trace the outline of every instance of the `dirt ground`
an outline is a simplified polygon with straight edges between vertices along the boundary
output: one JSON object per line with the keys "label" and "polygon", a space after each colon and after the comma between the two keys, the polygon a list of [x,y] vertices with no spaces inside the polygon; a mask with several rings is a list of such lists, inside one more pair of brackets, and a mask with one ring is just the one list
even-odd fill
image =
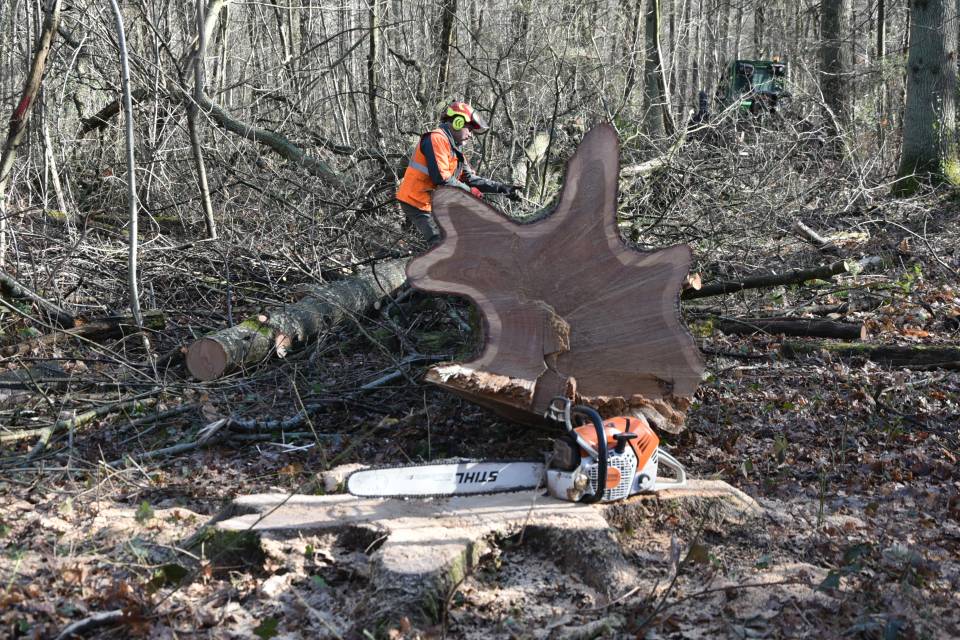
{"label": "dirt ground", "polygon": [[[883,217],[894,224],[843,240],[846,255],[880,255],[885,265],[876,271],[684,304],[684,314],[705,355],[707,370],[682,434],[664,434],[664,445],[695,477],[723,479],[756,499],[765,508],[763,517],[719,527],[659,511],[641,526],[614,526],[619,544],[644,577],[636,589],[617,594],[599,593],[557,562],[556,550],[516,536],[493,540],[478,567],[429,611],[400,611],[372,626],[356,628],[376,543],[345,534],[263,540],[260,550],[211,558],[203,544],[185,544],[236,495],[260,492],[318,492],[316,473],[344,463],[382,464],[453,457],[528,457],[549,447],[551,430],[520,428],[419,382],[427,362],[413,363],[396,379],[364,391],[359,387],[393,372],[413,342],[419,354],[460,357],[474,345],[463,303],[415,294],[406,301],[403,316],[378,315],[363,321],[364,331],[342,326],[309,348],[210,384],[192,382],[174,356],[157,372],[133,369],[112,354],[137,352],[136,340],[124,338],[99,351],[86,345],[48,344],[6,361],[0,387],[0,421],[6,433],[47,426],[60,416],[142,394],[143,400],[55,436],[43,451],[31,456],[37,438],[5,441],[0,479],[0,636],[52,639],[73,623],[103,612],[118,612],[106,624],[83,630],[83,637],[112,638],[651,638],[960,638],[960,373],[956,368],[887,368],[863,358],[842,359],[823,351],[792,359],[782,355],[782,335],[728,336],[716,330],[707,316],[805,315],[806,306],[850,303],[831,317],[867,325],[870,343],[912,345],[960,343],[959,207],[950,196],[934,195],[906,206],[881,203],[845,217],[840,229]],[[151,458],[151,451],[197,441],[200,428],[224,417],[277,418],[294,415],[303,406],[315,407],[293,430],[232,431],[205,446]],[[162,353],[219,324],[219,318],[190,315],[183,300],[154,345]],[[766,253],[778,268],[832,260],[785,233]]]}

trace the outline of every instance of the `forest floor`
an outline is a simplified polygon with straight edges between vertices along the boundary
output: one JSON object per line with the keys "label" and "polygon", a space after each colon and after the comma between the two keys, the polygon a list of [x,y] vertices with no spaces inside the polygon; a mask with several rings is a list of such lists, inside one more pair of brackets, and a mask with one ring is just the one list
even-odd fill
{"label": "forest floor", "polygon": [[[841,359],[822,351],[792,360],[781,355],[782,335],[729,336],[717,331],[707,316],[809,316],[809,306],[849,303],[832,317],[867,324],[869,344],[930,345],[960,343],[960,205],[954,193],[937,193],[905,201],[881,196],[821,220],[839,239],[841,256],[882,256],[882,269],[816,282],[685,303],[685,317],[704,352],[708,370],[681,435],[663,434],[663,444],[695,477],[722,479],[758,500],[764,516],[717,529],[662,513],[642,526],[617,529],[617,539],[646,582],[613,603],[558,564],[553,553],[515,537],[491,541],[491,550],[424,624],[412,625],[405,612],[378,628],[352,629],[369,577],[369,547],[334,536],[289,539],[257,556],[214,562],[202,547],[184,548],[185,542],[237,495],[265,492],[318,492],[317,472],[345,463],[382,464],[453,457],[528,457],[548,447],[551,431],[518,427],[420,382],[426,363],[412,363],[396,379],[363,391],[360,386],[390,374],[410,352],[459,358],[475,347],[462,302],[413,294],[399,316],[378,315],[328,333],[311,347],[210,384],[190,381],[175,349],[226,320],[216,274],[202,248],[185,249],[175,263],[143,274],[158,293],[189,283],[196,289],[184,299],[156,305],[167,313],[167,329],[151,335],[156,352],[174,354],[156,370],[137,359],[140,338],[128,336],[102,345],[66,342],[38,345],[1,361],[0,434],[39,428],[95,407],[135,400],[74,429],[59,430],[41,452],[34,437],[4,442],[0,488],[0,637],[56,637],[67,625],[101,612],[122,611],[111,623],[84,632],[85,637],[212,638],[384,637],[515,638],[957,638],[960,630],[960,371],[954,368],[886,368],[864,358]],[[725,255],[728,273],[824,264],[836,259],[791,236],[786,218],[774,240],[762,224],[739,240],[754,247],[750,256]],[[310,281],[280,258],[240,252],[233,266],[236,317],[259,307],[264,283]],[[230,433],[203,447],[153,458],[149,452],[197,441],[200,428],[224,417],[283,418],[317,402],[325,404],[292,432]],[[82,256],[102,272],[122,271],[118,244],[109,252],[93,246]],[[32,339],[38,332],[7,316],[5,345]],[[698,253],[702,265],[716,264],[723,251]]]}

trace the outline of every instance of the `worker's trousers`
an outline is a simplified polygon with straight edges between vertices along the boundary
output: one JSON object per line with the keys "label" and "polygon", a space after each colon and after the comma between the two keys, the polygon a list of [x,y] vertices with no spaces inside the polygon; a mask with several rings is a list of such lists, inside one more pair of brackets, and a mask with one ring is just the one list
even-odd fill
{"label": "worker's trousers", "polygon": [[407,203],[403,202],[399,202],[401,210],[409,221],[414,225],[430,246],[436,243],[440,240],[440,233],[432,214],[429,212],[418,209]]}

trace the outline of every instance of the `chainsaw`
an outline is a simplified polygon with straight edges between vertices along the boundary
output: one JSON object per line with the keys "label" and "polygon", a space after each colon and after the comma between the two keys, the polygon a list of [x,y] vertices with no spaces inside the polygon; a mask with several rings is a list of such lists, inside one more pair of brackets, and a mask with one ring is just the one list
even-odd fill
{"label": "chainsaw", "polygon": [[[459,496],[511,492],[546,488],[548,494],[561,500],[588,502],[613,502],[636,494],[686,486],[686,472],[678,461],[659,447],[659,438],[643,417],[616,417],[605,420],[591,407],[573,404],[568,398],[554,398],[547,411],[547,417],[563,425],[565,432],[554,440],[553,450],[544,461],[526,460],[459,460],[419,465],[374,468],[356,471],[347,477],[347,492],[359,497],[394,498]],[[662,478],[659,473],[661,466],[672,472],[672,478]]]}

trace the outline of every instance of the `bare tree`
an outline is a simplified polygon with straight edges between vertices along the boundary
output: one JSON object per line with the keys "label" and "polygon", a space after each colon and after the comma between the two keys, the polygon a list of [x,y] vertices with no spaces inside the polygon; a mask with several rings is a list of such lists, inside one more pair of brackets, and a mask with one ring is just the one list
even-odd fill
{"label": "bare tree", "polygon": [[902,193],[914,191],[918,179],[960,184],[960,168],[955,135],[955,96],[957,88],[957,30],[955,26],[957,15],[956,4],[951,0],[912,0],[911,5],[910,43],[907,64],[906,100],[903,125],[903,143],[898,173],[897,191]]}
{"label": "bare tree", "polygon": [[661,137],[666,134],[672,134],[674,127],[672,119],[668,87],[666,83],[660,39],[661,26],[660,11],[660,0],[647,0],[645,37],[646,48],[644,97],[645,123],[648,134],[653,137]]}
{"label": "bare tree", "polygon": [[131,312],[138,327],[143,327],[139,298],[138,265],[138,249],[139,235],[138,226],[139,206],[136,187],[136,171],[134,139],[133,112],[130,85],[130,73],[127,47],[122,14],[116,0],[110,0],[115,19],[121,68],[121,76],[126,135],[127,192],[129,219],[128,274],[129,297]]}
{"label": "bare tree", "polygon": [[453,45],[455,30],[454,31],[458,0],[442,0],[440,10],[440,28],[437,49],[437,79],[435,97],[441,99],[445,98],[449,79],[451,50]]}
{"label": "bare tree", "polygon": [[8,133],[0,158],[0,267],[5,263],[7,237],[7,219],[6,192],[13,164],[17,154],[17,149],[23,138],[33,105],[40,89],[52,40],[59,24],[61,5],[60,0],[54,0],[46,14],[40,38],[36,44],[30,71],[26,79],[16,108],[11,116]]}
{"label": "bare tree", "polygon": [[821,87],[826,105],[832,113],[831,123],[834,118],[842,120],[846,113],[845,69],[843,51],[842,27],[844,19],[846,0],[821,0],[821,34],[820,57]]}

